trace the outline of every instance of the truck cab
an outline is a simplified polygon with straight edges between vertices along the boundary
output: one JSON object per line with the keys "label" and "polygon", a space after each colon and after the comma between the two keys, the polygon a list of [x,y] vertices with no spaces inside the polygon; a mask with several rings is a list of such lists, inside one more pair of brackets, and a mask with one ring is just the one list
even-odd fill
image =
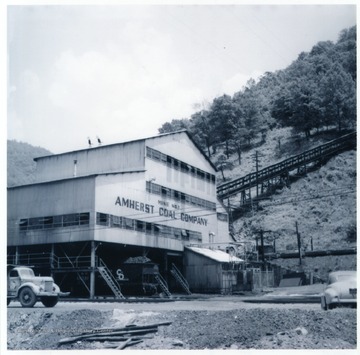
{"label": "truck cab", "polygon": [[57,303],[60,297],[69,295],[69,292],[61,292],[59,286],[55,284],[53,278],[49,276],[35,276],[33,269],[29,267],[25,266],[8,265],[7,269],[7,304],[9,305],[12,300],[18,300],[23,307],[33,307],[37,301],[41,301],[45,307],[54,307]]}

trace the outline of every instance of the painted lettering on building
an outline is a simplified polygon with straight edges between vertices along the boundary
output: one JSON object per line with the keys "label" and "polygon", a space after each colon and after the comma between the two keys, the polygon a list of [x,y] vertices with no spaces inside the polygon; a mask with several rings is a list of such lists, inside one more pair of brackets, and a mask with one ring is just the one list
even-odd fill
{"label": "painted lettering on building", "polygon": [[202,225],[207,226],[207,219],[201,217],[195,216],[190,215],[185,213],[181,213],[181,220],[186,222],[190,222],[194,224],[198,224]]}
{"label": "painted lettering on building", "polygon": [[[163,207],[158,207],[158,216],[169,218],[175,220],[179,220],[190,223],[195,224],[206,226],[208,225],[208,219],[198,216],[196,216],[180,212],[179,211]],[[141,202],[135,200],[127,199],[123,197],[122,198],[118,196],[116,199],[115,204],[124,207],[133,209],[142,212],[153,214],[155,213],[155,206]],[[159,199],[159,204],[164,206],[165,204],[160,202]],[[172,207],[177,208],[177,205],[172,205]],[[168,206],[167,202],[166,206]]]}
{"label": "painted lettering on building", "polygon": [[129,208],[137,210],[142,212],[154,214],[154,206],[149,204],[147,204],[134,200],[129,199],[121,198],[118,196],[116,200],[115,205],[123,206]]}

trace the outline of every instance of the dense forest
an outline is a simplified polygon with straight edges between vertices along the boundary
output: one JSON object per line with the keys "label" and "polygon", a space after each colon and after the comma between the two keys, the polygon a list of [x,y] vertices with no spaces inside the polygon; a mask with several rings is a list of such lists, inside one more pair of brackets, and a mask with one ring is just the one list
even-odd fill
{"label": "dense forest", "polygon": [[[209,157],[213,159],[217,166],[223,166],[232,154],[236,154],[240,166],[243,150],[250,147],[255,138],[260,138],[264,142],[268,131],[282,127],[291,127],[294,133],[309,138],[313,132],[329,129],[335,129],[339,132],[349,129],[355,129],[356,123],[356,27],[342,30],[336,43],[330,41],[318,42],[309,53],[302,52],[294,62],[285,69],[274,72],[267,72],[256,82],[252,79],[247,82],[246,86],[232,96],[224,95],[215,99],[189,118],[177,119],[164,123],[158,133],[165,133],[183,129],[187,129],[198,144]],[[223,153],[215,159],[216,152],[219,147],[223,147]]]}

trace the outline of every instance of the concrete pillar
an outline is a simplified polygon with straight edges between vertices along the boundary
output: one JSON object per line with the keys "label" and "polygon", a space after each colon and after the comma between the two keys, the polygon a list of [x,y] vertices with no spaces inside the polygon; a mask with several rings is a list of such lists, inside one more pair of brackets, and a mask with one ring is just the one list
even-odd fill
{"label": "concrete pillar", "polygon": [[90,299],[94,299],[95,297],[95,251],[96,253],[95,241],[92,241],[91,244],[91,262],[90,281]]}

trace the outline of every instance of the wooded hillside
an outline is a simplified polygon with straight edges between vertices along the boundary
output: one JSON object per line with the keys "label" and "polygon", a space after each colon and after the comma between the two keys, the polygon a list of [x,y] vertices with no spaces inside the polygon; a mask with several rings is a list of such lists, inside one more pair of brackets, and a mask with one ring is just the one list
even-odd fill
{"label": "wooded hillside", "polygon": [[[249,80],[246,86],[232,96],[224,95],[203,106],[201,110],[195,113],[191,117],[164,123],[158,132],[164,133],[187,128],[196,141],[217,166],[221,168],[227,165],[225,161],[235,154],[239,165],[242,165],[242,155],[243,151],[252,147],[255,141],[265,143],[266,137],[269,131],[281,127],[291,127],[294,134],[309,138],[314,132],[331,128],[336,128],[338,132],[348,129],[354,129],[356,125],[356,26],[341,32],[336,43],[330,41],[320,42],[315,45],[309,53],[302,52],[294,62],[286,69],[271,73],[267,72],[257,81]],[[221,147],[224,155],[216,156],[217,151]]]}
{"label": "wooded hillside", "polygon": [[36,164],[33,158],[48,155],[53,154],[46,149],[39,147],[35,147],[27,143],[19,142],[12,140],[7,140],[7,186],[9,187],[32,183],[34,180],[34,175]]}
{"label": "wooded hillside", "polygon": [[[244,88],[232,96],[224,95],[215,99],[190,117],[165,123],[158,131],[163,133],[186,128],[218,168],[218,184],[244,176],[259,169],[264,168],[336,138],[356,128],[356,26],[341,32],[336,43],[328,41],[317,43],[309,53],[300,53],[297,59],[287,68],[273,73],[267,72],[257,82],[250,80]],[[323,250],[356,247],[356,152],[350,151],[334,157],[322,167],[260,202],[257,207],[238,217],[233,216],[230,208],[231,231],[235,239],[252,249],[261,231],[265,232],[266,245],[275,243],[278,251],[297,251],[296,224],[298,227],[303,250]],[[314,272],[320,277],[325,277],[330,269],[356,269],[356,256],[306,259],[300,269]],[[299,267],[298,259],[283,263],[294,270]],[[239,200],[239,196],[232,197]]]}

